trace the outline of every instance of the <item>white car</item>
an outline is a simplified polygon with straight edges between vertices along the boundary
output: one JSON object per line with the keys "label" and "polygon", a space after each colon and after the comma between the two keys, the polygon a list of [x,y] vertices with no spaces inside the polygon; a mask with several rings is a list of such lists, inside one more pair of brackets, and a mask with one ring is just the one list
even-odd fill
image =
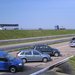
{"label": "white car", "polygon": [[69,46],[74,47],[75,45],[75,40],[73,40],[69,42]]}

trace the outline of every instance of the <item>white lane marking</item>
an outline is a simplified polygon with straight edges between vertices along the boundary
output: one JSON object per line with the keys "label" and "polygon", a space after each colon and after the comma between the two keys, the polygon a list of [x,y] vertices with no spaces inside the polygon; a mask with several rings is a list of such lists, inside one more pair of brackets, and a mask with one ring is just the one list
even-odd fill
{"label": "white lane marking", "polygon": [[69,45],[67,45],[58,47],[57,48],[67,47]]}
{"label": "white lane marking", "polygon": [[4,73],[0,73],[0,75],[5,74],[3,75],[7,74],[11,74],[13,73],[9,73],[3,72]]}

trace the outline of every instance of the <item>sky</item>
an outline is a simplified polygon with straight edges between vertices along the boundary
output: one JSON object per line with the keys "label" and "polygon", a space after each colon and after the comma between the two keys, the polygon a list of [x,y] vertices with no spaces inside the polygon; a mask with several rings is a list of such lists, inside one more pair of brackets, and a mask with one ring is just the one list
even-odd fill
{"label": "sky", "polygon": [[38,28],[47,29],[55,29],[55,26],[58,25],[62,25],[66,27],[66,29],[75,29],[75,0],[0,0],[0,24],[19,24],[19,28],[28,29],[40,29]]}

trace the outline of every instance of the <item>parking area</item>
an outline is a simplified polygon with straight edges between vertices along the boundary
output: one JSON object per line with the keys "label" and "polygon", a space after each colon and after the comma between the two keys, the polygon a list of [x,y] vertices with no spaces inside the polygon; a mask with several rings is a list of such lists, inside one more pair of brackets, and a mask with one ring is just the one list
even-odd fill
{"label": "parking area", "polygon": [[[48,67],[48,66],[53,64],[54,63],[58,62],[58,61],[63,59],[71,55],[74,55],[75,49],[74,47],[69,47],[69,42],[65,42],[65,43],[56,44],[52,45],[49,45],[53,48],[57,48],[61,53],[62,54],[58,57],[51,56],[51,59],[53,60],[46,62],[48,63],[40,62],[28,62],[24,64],[24,71],[22,72],[19,71],[19,72],[14,73],[14,75],[22,75],[20,74],[25,75],[29,75],[44,68]],[[11,74],[13,73],[7,72],[0,72],[1,75],[6,75]],[[14,52],[10,52],[9,54],[14,55],[12,56],[16,57],[16,54],[18,51]]]}

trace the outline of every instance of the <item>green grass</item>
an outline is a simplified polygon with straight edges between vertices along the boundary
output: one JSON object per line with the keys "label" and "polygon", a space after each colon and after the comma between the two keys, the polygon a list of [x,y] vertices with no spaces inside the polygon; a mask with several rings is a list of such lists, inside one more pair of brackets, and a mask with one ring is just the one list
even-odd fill
{"label": "green grass", "polygon": [[68,62],[69,62],[73,69],[74,72],[75,70],[75,56],[71,58],[69,58]]}
{"label": "green grass", "polygon": [[50,36],[60,35],[71,34],[75,34],[75,30],[0,30],[0,40],[3,40],[14,39],[27,38],[33,37],[37,37]]}

